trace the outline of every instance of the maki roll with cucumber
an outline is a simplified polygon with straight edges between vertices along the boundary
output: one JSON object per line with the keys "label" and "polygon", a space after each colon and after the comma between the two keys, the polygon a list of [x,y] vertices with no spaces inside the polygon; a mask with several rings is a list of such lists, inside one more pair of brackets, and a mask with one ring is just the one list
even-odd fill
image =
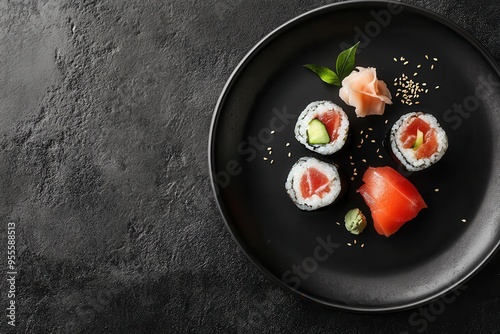
{"label": "maki roll with cucumber", "polygon": [[332,204],[343,193],[343,183],[340,175],[335,165],[321,161],[312,157],[302,157],[292,167],[288,175],[285,185],[285,189],[292,200],[299,209],[307,211],[311,211]]}
{"label": "maki roll with cucumber", "polygon": [[446,134],[433,115],[421,112],[413,112],[403,115],[393,126],[390,133],[390,149],[392,157],[409,171],[419,171],[429,167],[440,160],[445,153],[448,147],[448,139]]}
{"label": "maki roll with cucumber", "polygon": [[310,150],[325,155],[330,155],[340,150],[344,145],[348,137],[349,125],[348,117],[342,108],[330,101],[317,101],[309,104],[302,112],[299,117],[295,127],[295,136],[298,141]]}

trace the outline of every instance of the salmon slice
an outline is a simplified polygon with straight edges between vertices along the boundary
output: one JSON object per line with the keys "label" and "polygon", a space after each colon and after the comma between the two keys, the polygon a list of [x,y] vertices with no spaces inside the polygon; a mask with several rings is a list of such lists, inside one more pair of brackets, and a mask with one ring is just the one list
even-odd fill
{"label": "salmon slice", "polygon": [[330,192],[329,180],[326,175],[322,173],[315,168],[309,167],[306,171],[301,178],[300,187],[303,198],[309,198],[316,194],[321,198],[326,194]]}
{"label": "salmon slice", "polygon": [[403,144],[403,148],[411,148],[415,143],[417,136],[417,132],[418,130],[422,132],[424,136],[424,140],[422,144],[415,150],[415,156],[417,159],[428,158],[437,152],[439,144],[437,138],[435,129],[432,129],[428,123],[418,117],[413,117],[413,118],[404,130],[401,135],[400,139]]}
{"label": "salmon slice", "polygon": [[330,137],[330,142],[332,142],[336,140],[338,136],[338,132],[341,121],[341,117],[340,113],[334,110],[329,110],[331,111],[324,112],[317,116],[317,118],[320,122],[324,124]]}
{"label": "salmon slice", "polygon": [[365,183],[357,190],[361,195],[370,209],[376,231],[381,235],[389,236],[396,232],[403,225],[410,220],[416,217],[420,210],[427,207],[425,202],[413,184],[396,171],[390,167],[369,167],[362,179]]}

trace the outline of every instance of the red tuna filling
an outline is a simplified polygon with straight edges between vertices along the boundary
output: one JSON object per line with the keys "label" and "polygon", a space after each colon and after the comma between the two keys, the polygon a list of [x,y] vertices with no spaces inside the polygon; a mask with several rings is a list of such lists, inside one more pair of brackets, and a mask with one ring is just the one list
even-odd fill
{"label": "red tuna filling", "polygon": [[311,167],[301,176],[300,186],[302,197],[307,199],[311,197],[315,194],[322,198],[326,194],[330,192],[329,181],[326,175],[317,170],[316,168]]}

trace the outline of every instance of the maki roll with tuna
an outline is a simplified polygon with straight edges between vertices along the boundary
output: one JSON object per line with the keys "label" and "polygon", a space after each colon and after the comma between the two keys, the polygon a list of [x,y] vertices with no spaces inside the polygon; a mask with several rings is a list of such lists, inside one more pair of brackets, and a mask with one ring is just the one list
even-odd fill
{"label": "maki roll with tuna", "polygon": [[393,157],[397,162],[402,164],[408,171],[419,171],[429,167],[440,160],[445,153],[448,147],[448,139],[446,134],[433,115],[421,112],[413,112],[403,115],[393,126],[390,133],[390,148]]}
{"label": "maki roll with tuna", "polygon": [[329,101],[317,101],[309,104],[302,112],[299,117],[294,130],[296,139],[307,148],[312,151],[325,155],[330,155],[340,150],[344,145],[348,137],[349,125],[348,117],[341,107]]}
{"label": "maki roll with tuna", "polygon": [[331,204],[341,195],[342,185],[341,178],[336,166],[332,164],[326,163],[312,157],[302,157],[292,167],[289,173],[285,184],[285,188],[289,196],[299,209],[307,211],[311,211]]}

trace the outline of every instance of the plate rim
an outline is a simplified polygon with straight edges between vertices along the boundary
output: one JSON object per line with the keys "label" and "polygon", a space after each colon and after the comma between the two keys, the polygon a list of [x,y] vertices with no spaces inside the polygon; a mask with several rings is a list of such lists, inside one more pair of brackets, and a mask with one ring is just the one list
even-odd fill
{"label": "plate rim", "polygon": [[415,308],[432,302],[457,289],[479,272],[494,256],[500,250],[500,238],[483,259],[478,262],[462,279],[455,281],[445,289],[435,291],[428,297],[411,302],[393,306],[363,307],[330,302],[302,293],[286,284],[266,268],[246,247],[242,239],[228,220],[226,210],[222,207],[218,188],[216,184],[215,155],[214,141],[217,126],[222,107],[231,89],[240,73],[259,51],[288,29],[311,16],[324,11],[334,10],[341,7],[348,7],[374,4],[379,5],[398,4],[416,13],[422,15],[444,25],[458,34],[478,50],[500,78],[500,66],[489,51],[473,36],[467,31],[456,23],[438,13],[424,7],[392,0],[348,0],[318,7],[307,11],[288,20],[274,29],[263,37],[244,55],[228,78],[220,94],[213,112],[210,126],[208,142],[208,162],[210,182],[217,206],[224,223],[232,237],[240,249],[255,267],[268,278],[289,293],[302,299],[328,308],[366,314],[398,312]]}

